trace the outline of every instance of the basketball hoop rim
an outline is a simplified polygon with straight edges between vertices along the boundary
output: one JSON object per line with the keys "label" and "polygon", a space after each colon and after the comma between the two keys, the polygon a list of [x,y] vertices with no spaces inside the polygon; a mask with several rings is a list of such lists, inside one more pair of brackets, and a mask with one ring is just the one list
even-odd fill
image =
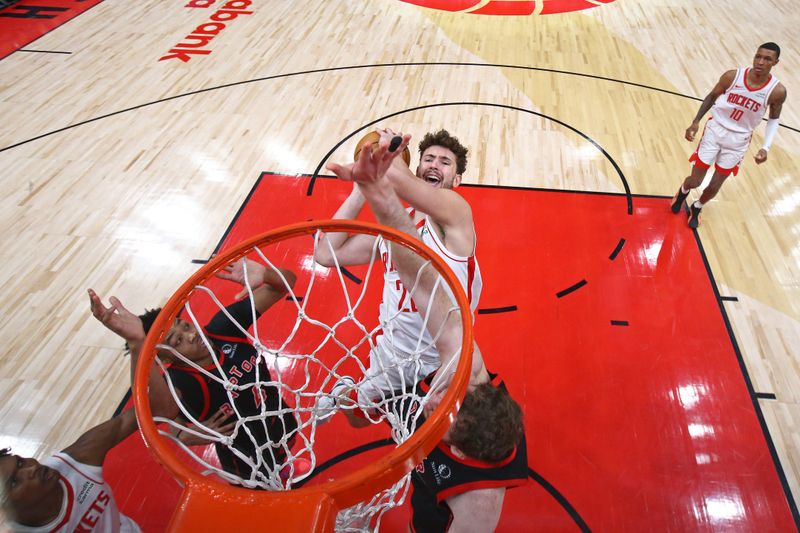
{"label": "basketball hoop rim", "polygon": [[[135,373],[133,393],[137,419],[146,444],[153,456],[184,485],[184,499],[194,490],[214,489],[235,500],[252,502],[274,500],[280,494],[291,494],[294,498],[321,502],[327,498],[333,499],[338,509],[350,507],[392,484],[420,463],[437,444],[449,428],[464,398],[470,377],[473,348],[473,333],[471,309],[464,290],[450,267],[428,246],[404,233],[377,223],[355,220],[328,220],[302,222],[277,228],[245,240],[230,250],[213,258],[183,283],[164,306],[152,326],[142,346]],[[430,261],[452,290],[459,308],[462,324],[462,350],[454,376],[440,403],[422,426],[405,442],[381,458],[340,478],[318,485],[285,491],[257,491],[231,485],[210,477],[203,476],[181,461],[159,432],[153,418],[147,393],[150,368],[156,356],[156,343],[171,326],[174,319],[187,302],[194,288],[209,279],[224,266],[250,254],[255,246],[263,246],[304,235],[312,235],[319,230],[329,233],[363,233],[382,237],[403,246]]]}

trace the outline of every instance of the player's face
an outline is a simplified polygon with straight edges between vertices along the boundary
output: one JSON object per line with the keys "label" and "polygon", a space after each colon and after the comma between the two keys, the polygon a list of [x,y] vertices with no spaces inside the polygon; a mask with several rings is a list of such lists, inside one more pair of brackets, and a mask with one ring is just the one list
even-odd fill
{"label": "player's face", "polygon": [[773,50],[763,48],[759,48],[757,51],[753,61],[753,70],[759,76],[768,74],[773,66],[775,66],[778,62],[777,53]]}
{"label": "player's face", "polygon": [[[200,334],[192,323],[186,321],[181,319],[176,319],[164,340],[164,344],[167,344],[191,361],[196,362],[200,361],[209,356],[208,350]],[[165,355],[172,355],[167,352]]]}
{"label": "player's face", "polygon": [[419,165],[416,172],[417,177],[437,188],[444,188],[451,189],[461,183],[461,175],[456,173],[456,155],[450,150],[441,146],[434,145],[426,149],[422,154]]}
{"label": "player's face", "polygon": [[0,481],[3,485],[5,494],[4,510],[8,510],[15,521],[25,524],[35,524],[38,520],[50,517],[61,508],[62,492],[57,471],[41,464],[33,458],[24,458],[14,455],[0,457]]}

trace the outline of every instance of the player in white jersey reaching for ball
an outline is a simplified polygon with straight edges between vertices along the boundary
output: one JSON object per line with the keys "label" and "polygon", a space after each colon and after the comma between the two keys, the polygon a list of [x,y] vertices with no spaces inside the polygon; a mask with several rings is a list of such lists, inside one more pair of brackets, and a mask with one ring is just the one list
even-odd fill
{"label": "player in white jersey reaching for ball", "polygon": [[754,157],[757,164],[765,162],[779,124],[780,113],[787,96],[787,90],[770,71],[779,61],[780,47],[771,41],[759,47],[754,58],[752,67],[744,67],[724,73],[710,93],[705,97],[696,116],[684,135],[687,140],[693,141],[698,130],[700,121],[708,110],[712,109],[712,115],[707,122],[700,143],[690,159],[694,164],[691,174],[686,178],[674,198],[670,208],[675,213],[679,212],[690,190],[700,186],[708,169],[714,164],[714,172],[711,180],[697,201],[690,206],[688,224],[692,228],[698,228],[702,207],[715,197],[724,182],[731,174],[736,175],[745,153],[748,149],[753,132],[762,119],[768,107],[769,113],[763,146]]}
{"label": "player in white jersey reaching for ball", "polygon": [[[523,412],[511,396],[499,376],[488,371],[476,338],[474,342],[468,387],[458,412],[441,441],[411,473],[412,493],[411,497],[412,517],[409,531],[431,533],[463,532],[480,533],[496,531],[506,491],[527,482],[528,470]],[[436,334],[436,343],[443,364],[436,372],[414,384],[417,395],[410,403],[404,400],[394,403],[391,407],[400,418],[407,412],[423,411],[419,423],[423,424],[442,399],[444,390],[433,394],[429,389],[434,380],[449,382],[453,375],[452,360],[462,349],[462,321],[447,294],[437,289],[438,276],[424,265],[423,258],[403,247],[392,243],[397,271],[403,283],[415,289],[421,314],[427,317],[426,328]],[[385,171],[396,157],[390,148],[400,151],[411,137],[398,137],[399,143],[391,143],[383,139],[376,148],[366,147],[354,166],[327,165],[342,180],[359,182],[370,207],[379,222],[416,237],[416,229],[402,207],[395,189],[385,177]],[[356,399],[351,394],[339,399],[347,404]]]}
{"label": "player in white jersey reaching for ball", "polygon": [[[443,258],[454,271],[466,293],[473,311],[477,306],[482,288],[481,273],[475,256],[476,238],[471,209],[465,199],[453,190],[460,184],[467,162],[467,149],[445,129],[425,135],[419,145],[420,161],[415,175],[398,156],[385,174],[398,196],[410,205],[408,212],[421,240]],[[370,356],[370,367],[358,387],[359,395],[366,399],[372,399],[417,381],[439,367],[439,357],[430,334],[425,329],[424,322],[394,266],[390,249],[382,240],[378,243],[384,270],[384,286],[379,318],[382,324],[392,323],[391,330],[384,330],[377,338]],[[315,259],[320,265],[332,267],[365,264],[370,262],[376,237],[364,234],[329,233],[323,238],[317,248]],[[355,219],[364,207],[366,200],[355,183],[352,192],[334,215],[334,219]],[[388,143],[396,134],[390,129],[380,129],[380,140]],[[332,406],[332,401],[323,397],[319,407],[324,410]],[[346,379],[333,388],[352,385],[352,381]]]}
{"label": "player in white jersey reaching for ball", "polygon": [[[15,532],[96,532],[133,533],[141,531],[136,523],[119,511],[110,487],[103,477],[102,465],[108,452],[138,428],[134,410],[130,409],[87,431],[71,445],[41,462],[33,458],[14,455],[9,448],[0,448],[0,509],[9,521],[5,525]],[[161,416],[169,411],[168,403],[156,400],[151,405],[155,416]]]}

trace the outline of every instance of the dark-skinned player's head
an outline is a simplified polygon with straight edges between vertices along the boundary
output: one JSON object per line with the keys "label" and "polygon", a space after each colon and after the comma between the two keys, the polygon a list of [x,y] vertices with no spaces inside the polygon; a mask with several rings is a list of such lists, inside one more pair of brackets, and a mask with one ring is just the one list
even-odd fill
{"label": "dark-skinned player's head", "polygon": [[776,60],[780,58],[780,46],[773,42],[767,42],[759,46],[759,49],[770,50],[774,52],[775,52],[775,58]]}
{"label": "dark-skinned player's head", "polygon": [[13,455],[8,447],[0,450],[0,510],[6,519],[11,531],[24,530],[25,527],[46,525],[56,519],[62,507],[64,493],[58,472],[51,468],[43,465],[34,459]]}
{"label": "dark-skinned player's head", "polygon": [[[191,322],[179,318],[174,320],[172,325],[161,342],[170,346],[187,359],[196,362],[206,358],[209,354],[207,346],[202,342],[200,334]],[[142,323],[145,334],[147,335],[163,308],[148,309],[143,314],[138,316]],[[163,363],[173,363],[176,358],[175,354],[165,348],[157,353]],[[129,351],[129,347],[126,342],[125,348]]]}
{"label": "dark-skinned player's head", "polygon": [[772,68],[779,62],[780,48],[775,42],[768,42],[761,45],[757,50],[752,63],[752,72],[755,73],[758,78],[762,78],[768,76]]}

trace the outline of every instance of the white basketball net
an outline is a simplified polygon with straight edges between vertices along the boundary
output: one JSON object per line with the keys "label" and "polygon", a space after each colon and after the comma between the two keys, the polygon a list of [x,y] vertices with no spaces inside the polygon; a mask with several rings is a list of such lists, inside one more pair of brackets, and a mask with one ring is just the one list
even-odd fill
{"label": "white basketball net", "polygon": [[[422,328],[415,332],[415,347],[409,351],[405,330],[406,345],[402,351],[394,349],[394,339],[399,337],[398,323],[404,311],[385,313],[380,324],[377,309],[366,309],[358,313],[370,283],[378,283],[379,275],[371,275],[378,256],[379,239],[372,246],[372,257],[362,284],[354,298],[353,283],[346,281],[326,234],[318,230],[314,236],[312,256],[304,256],[312,262],[319,246],[327,246],[337,265],[330,271],[336,275],[318,283],[336,283],[347,312],[331,323],[318,317],[317,309],[332,309],[332,303],[317,300],[312,290],[325,268],[310,264],[310,279],[302,297],[294,295],[285,278],[260,247],[252,250],[268,268],[278,273],[294,306],[294,325],[286,339],[277,340],[271,336],[268,325],[257,321],[252,287],[244,270],[252,315],[252,332],[236,323],[241,333],[257,351],[259,361],[266,362],[271,374],[265,376],[255,364],[255,379],[248,383],[239,383],[225,372],[210,341],[192,309],[191,302],[185,306],[185,312],[215,360],[211,370],[198,366],[171,346],[159,344],[157,349],[199,372],[226,391],[235,416],[236,426],[231,435],[224,435],[207,427],[182,403],[164,362],[156,356],[156,362],[162,370],[184,420],[154,419],[174,428],[206,439],[210,443],[222,443],[250,467],[250,472],[236,475],[208,462],[192,448],[175,439],[172,432],[160,432],[171,438],[190,456],[201,465],[204,475],[215,475],[230,483],[252,488],[271,490],[288,490],[314,475],[319,463],[315,447],[318,427],[330,420],[332,411],[323,407],[339,400],[337,409],[357,411],[372,424],[389,424],[391,441],[398,445],[406,441],[415,430],[428,398],[444,390],[457,364],[459,354],[455,354],[446,368],[437,373],[427,396],[417,396],[413,386],[431,370],[421,360],[421,355],[430,352],[435,340]],[[337,531],[378,531],[383,513],[404,503],[410,481],[407,474],[392,486],[377,493],[372,499],[340,512],[335,523]],[[281,416],[288,412],[294,413],[299,427],[277,441],[258,442],[246,424]],[[269,410],[266,402],[261,402],[259,413],[240,413],[234,398],[237,394],[251,394],[254,387],[277,388],[286,402],[279,410]],[[321,340],[308,354],[288,349],[300,334],[301,326],[319,328]],[[346,376],[358,383],[357,403],[332,394],[333,386]],[[232,446],[233,439],[243,431],[250,436],[255,453],[249,456]],[[204,293],[230,320],[235,322],[213,290],[204,285],[197,285],[192,293]],[[379,367],[370,369],[369,352],[378,349],[391,352],[377,359]],[[425,269],[434,269],[428,260],[420,269],[408,297],[415,295],[418,280]],[[301,471],[296,467],[298,458],[310,462],[310,471]],[[419,402],[416,409],[398,409],[399,402],[413,402]],[[401,385],[393,390],[380,390],[388,382]],[[380,331],[385,340],[378,346],[374,339]],[[280,264],[285,267],[304,275],[295,265]],[[350,330],[349,339],[340,338],[339,332]],[[441,278],[437,276],[436,290],[442,290]],[[293,379],[284,376],[291,367]],[[424,316],[421,323],[427,325],[428,317]],[[450,312],[459,312],[455,305]],[[354,341],[351,333],[358,332]]]}

